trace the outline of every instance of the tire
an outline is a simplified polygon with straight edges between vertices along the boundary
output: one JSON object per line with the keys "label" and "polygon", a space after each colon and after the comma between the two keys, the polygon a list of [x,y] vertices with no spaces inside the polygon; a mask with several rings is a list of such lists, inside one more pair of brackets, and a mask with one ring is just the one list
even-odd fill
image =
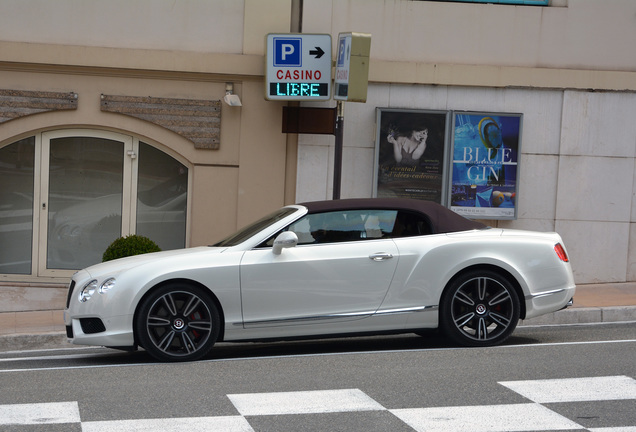
{"label": "tire", "polygon": [[459,345],[480,347],[500,344],[508,338],[517,326],[520,314],[520,303],[516,290],[510,281],[497,272],[489,270],[474,270],[466,273],[453,280],[447,288],[442,297],[440,313],[440,326],[445,335]]}
{"label": "tire", "polygon": [[135,330],[140,345],[154,358],[161,361],[191,361],[200,359],[208,353],[215,343],[219,335],[220,321],[219,314],[212,297],[205,289],[185,284],[172,283],[159,288],[151,292],[142,302],[135,321]]}

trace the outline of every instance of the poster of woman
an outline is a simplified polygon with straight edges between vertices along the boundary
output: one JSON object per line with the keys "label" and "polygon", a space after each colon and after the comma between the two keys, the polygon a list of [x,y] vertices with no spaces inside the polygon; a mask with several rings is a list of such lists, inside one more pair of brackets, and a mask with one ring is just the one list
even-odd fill
{"label": "poster of woman", "polygon": [[377,110],[376,163],[376,172],[375,197],[400,197],[427,200],[443,203],[443,186],[446,169],[445,156],[445,141],[448,112],[380,108]]}
{"label": "poster of woman", "polygon": [[514,219],[516,215],[516,206],[518,179],[518,160],[520,152],[520,143],[522,114],[494,114],[453,112],[453,149],[451,195],[451,210],[468,217],[487,219]]}

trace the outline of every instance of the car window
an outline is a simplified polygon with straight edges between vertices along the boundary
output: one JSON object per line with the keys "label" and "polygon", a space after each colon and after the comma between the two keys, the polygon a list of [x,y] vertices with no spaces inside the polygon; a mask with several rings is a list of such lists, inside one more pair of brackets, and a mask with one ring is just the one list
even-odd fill
{"label": "car window", "polygon": [[227,238],[213,245],[217,247],[224,247],[235,246],[245,241],[258,233],[270,225],[275,223],[297,211],[296,209],[285,207],[274,212],[241,229]]}
{"label": "car window", "polygon": [[391,237],[396,238],[405,237],[409,237],[432,234],[432,229],[429,220],[424,216],[420,214],[408,212],[400,211],[397,216],[394,226],[391,233]]}
{"label": "car window", "polygon": [[380,225],[380,221],[384,222],[385,230],[392,227],[397,212],[391,211],[349,210],[314,214],[310,214],[289,226],[287,230],[295,232],[299,239],[299,244],[314,244],[353,241],[371,238],[382,238],[382,232]]}
{"label": "car window", "polygon": [[[419,214],[394,210],[375,210],[348,210],[309,214],[291,224],[281,231],[292,231],[298,236],[298,245],[319,244],[389,238],[395,238],[416,236],[429,234],[432,232],[428,219],[424,216]],[[260,245],[258,247],[271,247],[279,232]]]}

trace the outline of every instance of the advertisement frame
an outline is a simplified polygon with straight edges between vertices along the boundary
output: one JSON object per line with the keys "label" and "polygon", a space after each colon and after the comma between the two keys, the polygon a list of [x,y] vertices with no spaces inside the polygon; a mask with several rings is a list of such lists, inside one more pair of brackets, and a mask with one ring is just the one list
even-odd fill
{"label": "advertisement frame", "polygon": [[[376,107],[376,130],[373,193],[373,197],[387,197],[392,196],[428,200],[444,205],[448,203],[450,156],[449,136],[451,119],[451,112],[446,110],[410,109],[398,108]],[[403,143],[416,149],[411,151],[412,157],[407,155],[409,160],[397,160],[397,156],[392,156],[394,149]],[[423,154],[418,154],[416,143],[426,142]],[[425,138],[415,134],[418,128],[427,131]]]}
{"label": "advertisement frame", "polygon": [[480,111],[451,111],[451,119],[450,152],[448,173],[449,183],[446,206],[460,215],[474,219],[497,220],[517,220],[520,164],[523,127],[523,114]]}

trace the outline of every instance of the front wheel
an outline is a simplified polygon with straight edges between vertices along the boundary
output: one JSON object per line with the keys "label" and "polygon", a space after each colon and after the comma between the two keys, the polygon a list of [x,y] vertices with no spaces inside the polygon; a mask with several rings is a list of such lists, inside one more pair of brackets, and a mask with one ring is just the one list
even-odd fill
{"label": "front wheel", "polygon": [[442,297],[440,313],[440,325],[445,334],[455,342],[464,346],[490,346],[499,344],[509,337],[517,325],[520,314],[520,304],[518,296],[513,286],[508,279],[496,272],[488,270],[473,270],[452,281]]}
{"label": "front wheel", "polygon": [[135,324],[136,331],[139,342],[151,356],[161,361],[190,361],[199,359],[208,353],[218,338],[220,323],[219,313],[211,296],[206,290],[194,286],[178,284],[170,284],[157,289],[144,299],[140,307]]}

